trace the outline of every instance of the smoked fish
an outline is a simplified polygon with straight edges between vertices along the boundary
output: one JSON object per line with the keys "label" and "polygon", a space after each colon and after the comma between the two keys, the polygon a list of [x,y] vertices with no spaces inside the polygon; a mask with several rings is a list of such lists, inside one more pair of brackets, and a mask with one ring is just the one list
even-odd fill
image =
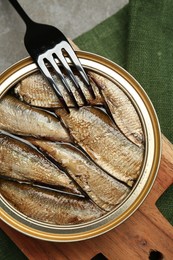
{"label": "smoked fish", "polygon": [[[34,106],[48,108],[55,108],[62,107],[61,103],[57,97],[49,83],[45,81],[44,77],[39,73],[37,72],[38,73],[34,73],[28,77],[25,78],[20,81],[15,88],[15,93],[19,96],[20,100],[24,101],[29,104]],[[93,81],[91,82],[92,86],[93,89],[97,99],[93,99],[88,89],[79,76],[75,75],[76,78],[88,102],[93,105],[96,104],[101,104],[102,102],[102,98],[99,93],[99,91],[96,85]],[[58,78],[53,74],[53,77],[59,88],[66,102],[69,107],[73,107],[74,106],[73,101],[72,102],[69,95],[66,91],[60,79]],[[84,106],[83,101],[80,95],[74,86],[74,85],[70,79],[70,78],[64,75],[64,76],[72,91],[77,101],[79,106]]]}
{"label": "smoked fish", "polygon": [[24,143],[7,135],[0,134],[0,175],[4,176],[21,181],[26,181],[42,183],[55,186],[60,189],[76,194],[81,194],[77,186],[73,181],[73,180],[68,177],[66,173],[62,171],[54,164],[50,161],[42,154],[38,151],[26,143]]}
{"label": "smoked fish", "polygon": [[89,200],[59,193],[58,192],[48,191],[41,188],[31,187],[33,186],[2,180],[0,180],[0,192],[6,200],[19,211],[29,217],[38,221],[52,224],[61,225],[68,225],[84,223],[91,221],[98,218],[106,213]]}
{"label": "smoked fish", "polygon": [[56,112],[61,118],[61,119],[68,129],[75,141],[91,158],[94,162],[98,164],[101,168],[114,177],[121,181],[126,183],[130,186],[132,186],[134,182],[139,176],[143,160],[143,154],[144,150],[140,147],[137,146],[127,139],[118,129],[105,112],[98,108],[90,107],[81,107],[79,110],[71,109],[69,114],[63,109],[57,109]]}
{"label": "smoked fish", "polygon": [[99,167],[77,148],[71,144],[63,143],[58,143],[33,139],[29,140],[36,146],[49,156],[50,156],[55,160],[63,167],[66,169],[69,174],[78,184],[82,188],[95,204],[106,211],[110,211],[125,198],[130,191],[130,189],[126,186],[110,176]]}
{"label": "smoked fish", "polygon": [[59,120],[54,116],[47,112],[30,106],[20,101],[16,98],[10,95],[7,95],[0,99],[0,129],[14,134],[25,136],[33,136],[39,138],[43,138],[48,139],[54,141],[64,141],[69,142],[71,141],[69,135],[66,130],[61,124]]}
{"label": "smoked fish", "polygon": [[100,89],[106,103],[116,124],[126,137],[134,143],[139,146],[143,146],[144,142],[144,136],[141,122],[140,121],[139,116],[134,106],[128,96],[114,83],[110,80],[98,74],[94,73],[90,73],[90,75]]}

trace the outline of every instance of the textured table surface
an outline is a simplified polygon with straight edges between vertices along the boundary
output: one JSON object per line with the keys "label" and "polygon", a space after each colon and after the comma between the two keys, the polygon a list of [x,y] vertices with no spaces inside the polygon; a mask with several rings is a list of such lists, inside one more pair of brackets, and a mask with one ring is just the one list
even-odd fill
{"label": "textured table surface", "polygon": [[[34,20],[41,23],[45,23],[53,25],[57,27],[67,36],[73,39],[81,34],[86,31],[90,29],[108,17],[115,13],[129,1],[127,0],[106,0],[82,0],[84,1],[76,0],[68,0],[64,1],[60,0],[38,0],[36,1],[32,0],[28,1],[24,0],[19,0],[19,2],[30,16]],[[26,57],[28,55],[24,47],[23,41],[25,30],[25,26],[23,22],[10,4],[7,0],[0,0],[0,73],[14,63],[22,58]]]}

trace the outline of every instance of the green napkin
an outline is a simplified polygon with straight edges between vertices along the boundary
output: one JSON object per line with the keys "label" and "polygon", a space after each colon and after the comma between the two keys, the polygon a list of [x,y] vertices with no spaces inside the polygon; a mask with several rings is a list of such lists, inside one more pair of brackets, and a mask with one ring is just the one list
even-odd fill
{"label": "green napkin", "polygon": [[[99,54],[117,63],[129,71],[140,83],[146,91],[154,105],[160,121],[162,133],[173,143],[173,17],[173,0],[131,0],[128,5],[117,13],[88,32],[79,37],[75,40],[76,44],[82,49],[88,51]],[[0,259],[26,259],[5,235],[2,231],[0,234]],[[157,204],[159,208],[173,225],[173,207],[171,207],[173,192],[173,187],[171,187],[160,200]]]}
{"label": "green napkin", "polygon": [[75,42],[81,49],[99,54],[119,64],[132,74],[139,82],[146,91],[154,105],[159,118],[162,132],[172,143],[173,141],[173,17],[173,0],[131,0],[130,3],[116,14],[105,21],[90,31],[77,38]]}
{"label": "green napkin", "polygon": [[7,236],[0,228],[0,259],[3,260],[26,260],[28,259],[18,248]]}

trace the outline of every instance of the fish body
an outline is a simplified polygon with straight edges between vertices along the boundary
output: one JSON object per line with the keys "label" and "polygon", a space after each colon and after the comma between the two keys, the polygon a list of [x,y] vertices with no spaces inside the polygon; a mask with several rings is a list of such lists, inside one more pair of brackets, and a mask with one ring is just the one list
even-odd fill
{"label": "fish body", "polygon": [[90,73],[91,78],[95,81],[97,85],[100,89],[106,103],[116,124],[126,137],[134,143],[139,146],[143,146],[144,142],[144,136],[141,123],[139,117],[139,116],[134,106],[127,95],[114,83],[108,79],[98,74],[94,73]]}
{"label": "fish body", "polygon": [[29,217],[36,220],[52,224],[61,225],[67,225],[84,223],[98,218],[102,216],[105,212],[99,208],[89,200],[85,199],[77,198],[73,196],[57,193],[58,192],[49,191],[39,188],[33,187],[29,185],[21,184],[8,181],[0,180],[0,191],[4,198],[6,199],[18,210]]}
{"label": "fish body", "polygon": [[[34,106],[48,108],[55,108],[62,107],[62,105],[52,88],[49,84],[40,73],[35,73],[22,80],[18,84],[15,88],[15,92],[19,97],[19,98],[27,103],[32,105]],[[93,99],[86,85],[81,80],[79,76],[75,75],[76,79],[80,86],[88,102],[93,105],[102,103],[102,98],[99,93],[99,91],[95,83],[91,81],[92,87],[96,96],[96,99]],[[64,88],[64,87],[60,79],[58,78],[53,74],[53,77],[65,100],[67,105],[70,107],[74,107],[74,104],[69,95]],[[64,75],[65,78],[70,87],[71,90],[79,106],[84,106],[83,101],[80,95],[74,86],[74,85],[70,79],[70,78]]]}
{"label": "fish body", "polygon": [[127,195],[130,191],[130,189],[110,176],[99,167],[93,162],[83,153],[77,148],[69,144],[61,143],[55,143],[47,141],[37,140],[31,140],[32,144],[36,145],[40,149],[51,157],[64,167],[71,176],[94,202],[101,208],[107,211],[114,209],[116,205],[120,203]]}
{"label": "fish body", "polygon": [[64,109],[60,110],[59,108],[56,112],[61,118],[76,142],[90,157],[94,162],[98,164],[101,168],[114,177],[121,181],[126,183],[131,186],[132,186],[134,182],[139,176],[143,160],[143,149],[137,146],[130,141],[117,129],[115,125],[107,115],[101,110],[97,108],[89,107],[83,107],[78,110],[74,109],[70,109],[70,114],[66,113]]}
{"label": "fish body", "polygon": [[[137,145],[142,147],[144,144],[144,136],[141,122],[140,121],[139,116],[134,106],[128,96],[114,83],[110,80],[98,74],[89,71],[90,83],[95,93],[96,99],[93,99],[84,83],[80,79],[76,74],[76,78],[79,83],[84,94],[90,105],[102,105],[106,103],[115,122],[119,128],[127,138]],[[45,108],[61,108],[62,105],[50,85],[48,84],[40,73],[36,72],[20,81],[15,88],[15,92],[19,97],[23,101],[34,106]],[[60,80],[53,74],[54,79],[58,86],[66,102],[69,107],[74,107],[74,105]],[[66,79],[77,101],[79,106],[84,106],[83,101],[81,97],[78,92],[69,78],[65,76]]]}
{"label": "fish body", "polygon": [[[92,98],[89,91],[76,74],[76,78],[87,100],[91,107],[85,107],[78,92],[69,78],[65,77],[81,109],[76,110],[61,81],[54,74],[53,76],[67,104],[70,108],[70,115],[63,109],[61,103],[52,89],[40,73],[34,73],[17,84],[14,91],[18,98],[8,95],[0,99],[0,129],[19,136],[13,139],[11,135],[0,134],[0,177],[7,177],[8,181],[0,178],[0,192],[11,204],[24,214],[39,221],[59,225],[84,223],[96,219],[115,208],[129,193],[140,174],[144,156],[144,135],[139,116],[134,106],[126,94],[113,82],[97,74],[90,72],[90,81],[97,99]],[[105,104],[111,114],[111,118],[104,111]],[[48,189],[56,186],[61,193]],[[58,117],[53,115],[52,110],[53,108]],[[46,108],[46,111],[36,107]],[[103,108],[92,107],[98,105]],[[71,143],[77,144],[78,148]],[[70,193],[65,195],[64,191]],[[21,137],[26,140],[21,141]]]}
{"label": "fish body", "polygon": [[71,142],[70,138],[65,128],[64,129],[59,120],[48,112],[34,108],[20,101],[14,97],[9,95],[7,95],[0,99],[0,129],[7,131],[14,134],[25,136],[32,136],[40,138],[43,138],[55,141],[64,141]]}
{"label": "fish body", "polygon": [[46,184],[55,186],[66,191],[76,194],[81,194],[78,188],[68,176],[42,154],[38,151],[32,147],[27,144],[6,135],[0,134],[0,175],[20,181],[27,181]]}

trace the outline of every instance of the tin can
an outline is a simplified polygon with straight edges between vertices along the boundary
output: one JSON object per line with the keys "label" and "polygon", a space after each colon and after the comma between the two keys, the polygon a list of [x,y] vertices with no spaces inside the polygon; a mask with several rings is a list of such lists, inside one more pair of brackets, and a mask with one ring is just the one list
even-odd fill
{"label": "tin can", "polygon": [[[132,215],[142,203],[151,189],[157,174],[160,162],[161,154],[161,134],[157,116],[152,104],[147,95],[138,82],[125,70],[116,64],[100,56],[86,52],[78,51],[77,54],[84,68],[86,69],[100,74],[114,82],[126,93],[138,112],[143,127],[145,139],[145,154],[142,169],[139,177],[131,192],[117,208],[104,216],[91,222],[77,225],[65,225],[61,226],[48,224],[44,223],[28,218],[10,205],[1,194],[1,208],[0,215],[2,220],[10,226],[19,231],[29,236],[49,241],[66,242],[78,241],[88,239],[105,233],[119,225]],[[0,98],[13,86],[22,79],[38,70],[37,66],[29,57],[18,62],[3,73],[0,78]],[[71,64],[71,61],[67,58],[68,63]]]}

